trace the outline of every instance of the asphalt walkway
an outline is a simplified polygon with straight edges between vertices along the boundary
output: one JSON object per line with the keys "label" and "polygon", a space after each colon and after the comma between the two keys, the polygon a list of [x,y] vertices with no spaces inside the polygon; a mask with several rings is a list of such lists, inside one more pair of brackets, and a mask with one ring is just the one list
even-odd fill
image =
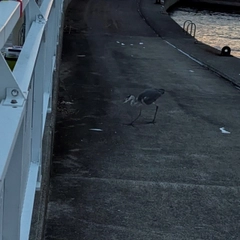
{"label": "asphalt walkway", "polygon": [[[181,29],[154,1],[142,0],[136,4],[136,0],[72,0],[66,16],[60,83],[57,124],[50,195],[46,223],[45,240],[70,240],[74,239],[101,240],[147,240],[166,239],[172,240],[221,239],[240,239],[240,180],[239,141],[240,134],[239,121],[239,109],[240,94],[235,85],[239,83],[239,58],[218,56],[220,52],[201,43],[196,44],[193,39],[183,33]],[[153,117],[155,106],[143,109],[142,115],[133,127],[125,125],[138,115],[138,110],[122,102],[129,93],[136,95],[149,87],[164,88],[166,91],[159,101],[159,111],[156,124],[145,124]]]}

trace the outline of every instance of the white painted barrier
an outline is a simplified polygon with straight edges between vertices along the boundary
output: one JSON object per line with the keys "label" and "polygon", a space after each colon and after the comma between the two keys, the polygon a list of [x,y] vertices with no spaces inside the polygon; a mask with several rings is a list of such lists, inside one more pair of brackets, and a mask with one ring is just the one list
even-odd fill
{"label": "white painted barrier", "polygon": [[53,74],[55,70],[56,52],[58,41],[62,14],[63,0],[42,0],[40,6],[33,0],[20,0],[16,1],[0,1],[0,50],[4,45],[22,14],[24,14],[26,27],[26,35],[23,47],[13,71],[11,71],[2,54],[0,54],[0,240],[27,240],[29,236],[35,193],[37,187],[41,182],[42,142],[47,113],[51,111],[51,103],[53,78]]}

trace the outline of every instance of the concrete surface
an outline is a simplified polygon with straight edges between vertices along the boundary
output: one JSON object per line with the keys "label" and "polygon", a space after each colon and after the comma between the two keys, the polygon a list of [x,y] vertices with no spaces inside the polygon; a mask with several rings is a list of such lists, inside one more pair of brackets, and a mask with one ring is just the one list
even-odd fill
{"label": "concrete surface", "polygon": [[[179,0],[165,0],[163,3],[165,11],[168,11],[170,9],[175,7],[173,6],[175,6],[181,1]],[[163,4],[160,2],[162,1],[158,2],[155,3],[158,3]]]}
{"label": "concrete surface", "polygon": [[[203,44],[195,44],[193,39],[183,33],[179,27],[154,1],[144,0],[136,4],[136,0],[71,0],[66,19],[66,30],[64,35],[62,61],[60,68],[60,85],[51,186],[46,223],[45,240],[70,240],[74,239],[101,240],[123,239],[127,240],[178,239],[240,239],[240,198],[239,125],[239,108],[240,94],[236,86],[239,82],[238,59],[231,57],[220,57],[218,51]],[[138,110],[123,103],[123,99],[130,94],[136,95],[148,87],[163,88],[167,91],[159,101],[159,111],[156,124],[145,124],[153,117],[155,106],[145,108],[141,117],[133,127],[125,125],[138,114]],[[231,134],[223,134],[220,130],[223,126]],[[187,54],[191,55],[203,64],[193,61]]]}

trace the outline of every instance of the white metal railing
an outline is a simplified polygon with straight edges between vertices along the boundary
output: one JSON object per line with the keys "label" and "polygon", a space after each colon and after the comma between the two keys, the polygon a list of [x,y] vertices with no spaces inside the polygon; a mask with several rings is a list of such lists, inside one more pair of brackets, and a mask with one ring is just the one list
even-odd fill
{"label": "white metal railing", "polygon": [[47,113],[51,111],[51,104],[53,76],[55,69],[56,51],[57,47],[62,14],[63,0],[42,0],[40,6],[33,0],[20,0],[16,1],[0,1],[0,49],[4,46],[6,42],[23,13],[26,26],[26,32],[25,41],[20,54],[13,71],[11,71],[2,54],[0,52],[0,240],[27,240],[29,236],[35,193],[37,185],[41,178],[42,144],[43,135]]}

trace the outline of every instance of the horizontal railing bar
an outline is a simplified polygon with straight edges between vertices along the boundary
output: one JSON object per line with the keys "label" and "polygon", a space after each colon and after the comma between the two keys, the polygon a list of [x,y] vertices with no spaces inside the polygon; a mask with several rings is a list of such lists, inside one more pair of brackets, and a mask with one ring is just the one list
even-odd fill
{"label": "horizontal railing bar", "polygon": [[[43,140],[43,135],[50,123],[47,122],[47,115],[51,112],[52,102],[52,89],[54,89],[54,71],[56,71],[56,55],[59,35],[61,30],[61,21],[64,0],[41,0],[40,7],[35,0],[18,0],[0,1],[0,49],[5,45],[9,37],[12,33],[17,35],[16,25],[24,23],[25,35],[24,43],[13,70],[9,68],[9,62],[5,61],[4,56],[1,55],[2,69],[2,79],[0,79],[2,87],[2,96],[0,102],[0,194],[0,240],[5,237],[18,240],[29,240],[36,189],[41,181],[42,174],[40,165],[44,163],[42,146],[46,143]],[[17,211],[11,211],[15,206],[19,207]],[[11,184],[9,188],[6,184],[8,179]],[[12,190],[12,195],[8,194],[8,189]],[[16,92],[22,95],[16,97]],[[15,98],[19,101],[15,105]],[[10,201],[13,199],[17,200],[14,202]]]}
{"label": "horizontal railing bar", "polygon": [[16,1],[0,1],[0,48],[1,50],[4,46],[11,33],[20,17],[20,3]]}
{"label": "horizontal railing bar", "polygon": [[44,0],[41,5],[40,8],[40,10],[45,19],[47,20],[49,16],[50,12],[52,8],[52,6],[54,2],[54,0]]}
{"label": "horizontal railing bar", "polygon": [[1,50],[4,46],[6,42],[9,37],[15,26],[22,14],[20,11],[24,11],[24,10],[29,2],[31,0],[22,0],[22,3],[21,3],[18,1],[0,1],[0,48]]}

